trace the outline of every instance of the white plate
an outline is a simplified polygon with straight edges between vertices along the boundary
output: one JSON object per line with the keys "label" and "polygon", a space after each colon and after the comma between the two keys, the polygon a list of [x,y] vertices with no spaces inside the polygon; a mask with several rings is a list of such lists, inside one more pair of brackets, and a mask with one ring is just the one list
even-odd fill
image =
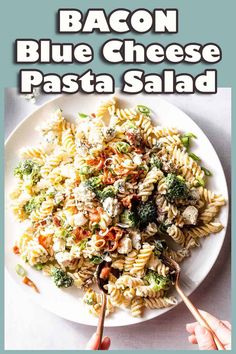
{"label": "white plate", "polygon": [[[81,301],[81,291],[75,288],[61,290],[57,288],[49,278],[44,276],[39,272],[26,266],[30,278],[36,283],[40,290],[40,294],[35,293],[32,289],[23,285],[20,278],[14,270],[17,263],[23,264],[18,257],[13,254],[12,247],[15,238],[20,231],[19,223],[15,222],[9,206],[10,202],[8,196],[14,183],[13,170],[19,160],[17,153],[22,146],[36,144],[40,137],[34,128],[50,117],[51,113],[58,108],[62,108],[64,116],[72,120],[77,116],[77,112],[93,112],[97,106],[102,97],[98,95],[75,94],[77,95],[62,95],[48,102],[26,118],[14,131],[6,142],[5,191],[6,195],[5,218],[5,261],[7,270],[17,283],[39,304],[48,310],[66,319],[88,325],[97,325],[97,318],[89,314],[87,310]],[[194,143],[193,151],[202,158],[202,164],[213,172],[214,176],[209,179],[208,187],[214,191],[220,192],[228,200],[227,186],[223,170],[218,157],[212,145],[201,129],[184,113],[176,107],[155,95],[125,95],[118,92],[118,96],[123,107],[130,107],[140,104],[148,106],[152,111],[152,117],[154,122],[166,127],[175,127],[185,132],[193,132],[198,138]],[[207,275],[215,262],[221,249],[225,235],[228,217],[228,205],[222,209],[219,217],[225,228],[219,233],[203,240],[201,248],[193,250],[191,258],[187,259],[182,266],[182,277],[187,285],[186,289],[187,294],[192,293]],[[144,318],[133,318],[128,312],[118,311],[106,320],[106,327],[123,326],[145,321],[160,315],[172,308],[145,311]]]}

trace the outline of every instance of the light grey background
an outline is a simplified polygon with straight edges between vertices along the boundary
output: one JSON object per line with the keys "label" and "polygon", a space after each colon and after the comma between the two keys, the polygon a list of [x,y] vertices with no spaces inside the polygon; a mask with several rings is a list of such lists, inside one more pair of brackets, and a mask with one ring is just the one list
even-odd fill
{"label": "light grey background", "polygon": [[[62,349],[66,350],[75,349],[83,349],[87,341],[94,331],[93,327],[84,326],[61,319],[30,302],[6,274],[5,281],[5,349],[26,349],[30,350],[43,349]],[[217,95],[165,95],[163,98],[177,106],[190,116],[204,131],[214,146],[223,165],[230,191],[231,120],[231,89],[219,89]],[[129,327],[105,329],[105,334],[111,337],[112,343],[111,349],[197,349],[188,343],[185,328],[185,323],[193,321],[191,315],[182,303],[174,309],[160,317],[141,324],[135,325]],[[218,260],[203,284],[195,291],[191,298],[195,305],[223,319],[231,319],[230,293],[231,289],[230,260],[230,227],[228,227],[226,238]],[[25,116],[52,97],[48,95],[40,97],[35,105],[26,101],[21,97],[17,95],[15,89],[7,89],[5,99],[5,131],[6,137]]]}

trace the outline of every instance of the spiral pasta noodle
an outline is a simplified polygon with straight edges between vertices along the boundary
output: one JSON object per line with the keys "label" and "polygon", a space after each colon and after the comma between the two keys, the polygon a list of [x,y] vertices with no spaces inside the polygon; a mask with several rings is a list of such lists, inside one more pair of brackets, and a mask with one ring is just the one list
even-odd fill
{"label": "spiral pasta noodle", "polygon": [[79,113],[76,119],[67,121],[61,109],[56,110],[49,121],[44,122],[38,130],[43,138],[39,145],[23,147],[19,152],[20,160],[14,171],[16,183],[11,194],[13,215],[26,227],[16,240],[13,251],[32,267],[42,269],[43,274],[48,275],[57,287],[64,288],[75,286],[84,292],[83,302],[91,314],[99,316],[102,304],[102,296],[95,288],[99,265],[107,264],[100,273],[100,278],[107,279],[104,288],[108,290],[106,315],[123,308],[127,308],[132,316],[140,317],[146,309],[159,309],[175,305],[177,300],[168,293],[173,286],[172,279],[172,271],[165,263],[163,256],[167,256],[180,263],[190,256],[192,248],[199,247],[205,237],[220,232],[224,226],[216,219],[225,203],[224,197],[207,189],[204,169],[185,145],[193,134],[184,135],[174,127],[153,126],[150,108],[140,105],[133,107],[121,107],[117,98],[112,96],[100,104],[96,110],[90,113]]}

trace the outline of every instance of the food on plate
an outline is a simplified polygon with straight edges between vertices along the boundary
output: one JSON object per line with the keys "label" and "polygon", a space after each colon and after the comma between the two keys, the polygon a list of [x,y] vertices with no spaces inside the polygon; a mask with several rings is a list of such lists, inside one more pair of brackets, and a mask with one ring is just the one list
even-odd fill
{"label": "food on plate", "polygon": [[97,266],[103,261],[109,262],[113,270],[104,275],[109,279],[107,286],[108,296],[107,315],[119,307],[128,308],[132,316],[141,316],[145,308],[157,309],[170,306],[176,303],[176,299],[168,294],[173,285],[173,275],[162,259],[163,255],[168,256],[179,262],[190,256],[191,249],[199,246],[202,238],[221,231],[223,226],[216,218],[225,201],[220,194],[209,191],[206,187],[206,179],[212,173],[200,165],[201,159],[190,151],[192,140],[198,138],[192,133],[183,133],[172,127],[153,126],[150,109],[142,104],[132,108],[120,108],[116,98],[111,98],[99,106],[96,112],[91,114],[79,113],[75,123],[64,118],[62,110],[58,109],[49,121],[44,122],[39,129],[42,136],[40,145],[33,147],[25,147],[20,150],[21,159],[14,171],[18,183],[11,194],[13,211],[18,220],[25,224],[25,231],[17,239],[14,245],[14,253],[20,255],[25,262],[51,277],[56,286],[63,288],[74,286],[85,290],[84,302],[93,314],[98,315],[101,307],[101,295],[94,287]]}

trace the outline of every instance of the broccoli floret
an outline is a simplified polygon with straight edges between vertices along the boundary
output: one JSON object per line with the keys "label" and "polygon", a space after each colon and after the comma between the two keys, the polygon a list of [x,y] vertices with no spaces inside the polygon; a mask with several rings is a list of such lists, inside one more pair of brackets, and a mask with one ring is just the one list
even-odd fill
{"label": "broccoli floret", "polygon": [[173,224],[169,223],[161,223],[158,228],[158,232],[159,234],[164,235],[167,233],[167,228],[171,226]]}
{"label": "broccoli floret", "polygon": [[144,278],[151,286],[154,290],[159,291],[162,289],[164,290],[168,290],[170,286],[171,281],[169,277],[165,277],[161,275],[160,276],[157,272],[150,270],[149,270]]}
{"label": "broccoli floret", "polygon": [[73,278],[66,273],[66,272],[59,268],[57,268],[55,267],[52,271],[51,275],[53,279],[53,280],[57,287],[61,288],[62,287],[67,288],[73,285]]}
{"label": "broccoli floret", "polygon": [[133,227],[137,226],[138,222],[137,215],[132,211],[128,209],[125,209],[120,216],[120,222],[128,227]]}
{"label": "broccoli floret", "polygon": [[86,186],[91,190],[96,193],[99,189],[101,189],[103,184],[102,183],[102,177],[100,176],[97,176],[89,178],[86,182]]}
{"label": "broccoli floret", "polygon": [[70,230],[60,227],[61,228],[57,228],[55,231],[55,237],[65,239],[71,235],[71,230]]}
{"label": "broccoli floret", "polygon": [[159,169],[161,169],[163,164],[162,163],[160,159],[158,159],[158,157],[154,155],[152,155],[150,160],[150,164],[151,168],[156,167]]}
{"label": "broccoli floret", "polygon": [[44,200],[45,200],[45,197],[43,196],[38,196],[31,198],[24,206],[24,210],[28,215],[34,210],[39,208]]}
{"label": "broccoli floret", "polygon": [[17,166],[14,171],[14,175],[17,176],[22,179],[24,175],[30,175],[32,173],[35,163],[31,160],[26,160],[24,161],[19,163]]}
{"label": "broccoli floret", "polygon": [[84,250],[86,247],[86,245],[88,241],[87,237],[86,239],[84,239],[79,242],[79,246],[80,250]]}
{"label": "broccoli floret", "polygon": [[146,202],[142,202],[142,203],[138,205],[137,210],[138,218],[141,226],[143,227],[156,220],[157,216],[157,212],[156,207],[153,201],[148,201]]}
{"label": "broccoli floret", "polygon": [[112,186],[108,186],[106,187],[102,190],[97,192],[98,196],[101,200],[104,200],[109,197],[114,198],[116,194],[116,191],[114,187]]}
{"label": "broccoli floret", "polygon": [[33,184],[37,183],[39,180],[41,176],[40,175],[40,165],[39,165],[31,160],[26,160],[24,161],[19,163],[17,167],[16,167],[13,174],[21,179],[27,179],[31,180]]}
{"label": "broccoli floret", "polygon": [[185,182],[180,176],[176,176],[176,175],[172,173],[167,175],[166,180],[167,190],[166,197],[169,202],[173,202],[177,199],[187,199],[189,194],[189,190]]}

